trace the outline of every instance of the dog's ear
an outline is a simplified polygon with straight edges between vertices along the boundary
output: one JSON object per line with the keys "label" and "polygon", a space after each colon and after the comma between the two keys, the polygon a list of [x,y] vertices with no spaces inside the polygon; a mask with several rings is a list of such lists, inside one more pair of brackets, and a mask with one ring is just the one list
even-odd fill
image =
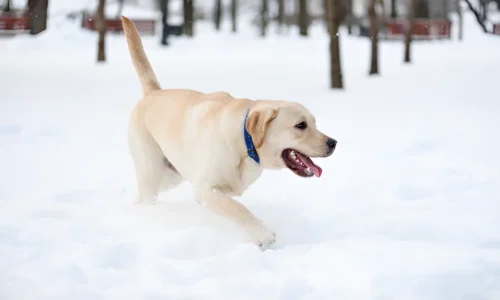
{"label": "dog's ear", "polygon": [[254,144],[257,149],[263,145],[266,132],[270,121],[277,117],[278,109],[268,106],[267,107],[259,108],[251,111],[247,119],[246,128],[253,140]]}

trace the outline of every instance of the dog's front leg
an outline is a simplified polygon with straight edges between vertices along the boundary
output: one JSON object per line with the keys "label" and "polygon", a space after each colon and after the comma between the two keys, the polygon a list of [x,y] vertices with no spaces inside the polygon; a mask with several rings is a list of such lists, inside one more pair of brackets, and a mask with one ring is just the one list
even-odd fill
{"label": "dog's front leg", "polygon": [[275,233],[270,230],[264,225],[262,221],[255,217],[245,206],[226,195],[218,189],[210,188],[208,189],[201,189],[197,191],[196,198],[199,203],[215,213],[226,218],[242,227],[252,240],[252,242],[259,246],[263,250],[267,249],[272,244],[275,242]]}

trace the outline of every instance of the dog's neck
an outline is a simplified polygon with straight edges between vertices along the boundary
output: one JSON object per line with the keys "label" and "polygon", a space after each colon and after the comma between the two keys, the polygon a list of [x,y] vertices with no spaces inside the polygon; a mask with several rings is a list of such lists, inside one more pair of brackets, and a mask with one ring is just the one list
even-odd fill
{"label": "dog's neck", "polygon": [[260,164],[260,158],[256,149],[252,138],[246,127],[247,117],[248,119],[249,109],[245,116],[243,124],[243,133],[245,142],[246,150],[247,153],[249,157],[253,159],[257,164]]}

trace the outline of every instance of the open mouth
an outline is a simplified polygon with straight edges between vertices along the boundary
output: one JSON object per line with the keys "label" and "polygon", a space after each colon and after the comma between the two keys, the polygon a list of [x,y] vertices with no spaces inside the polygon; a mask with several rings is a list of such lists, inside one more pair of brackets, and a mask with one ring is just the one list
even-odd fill
{"label": "open mouth", "polygon": [[304,154],[292,149],[285,149],[282,153],[282,157],[285,164],[288,168],[296,174],[302,177],[311,177],[313,176],[320,177],[322,173],[322,169],[313,162],[310,157]]}

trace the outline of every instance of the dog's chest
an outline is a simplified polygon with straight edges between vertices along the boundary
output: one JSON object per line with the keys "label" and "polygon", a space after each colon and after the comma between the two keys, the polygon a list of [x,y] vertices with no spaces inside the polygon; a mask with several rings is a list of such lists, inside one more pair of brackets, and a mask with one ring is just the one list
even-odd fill
{"label": "dog's chest", "polygon": [[219,190],[224,193],[228,195],[235,196],[242,196],[249,186],[255,182],[257,178],[261,175],[262,169],[259,165],[247,159],[243,159],[240,163],[235,173],[233,173],[214,186]]}
{"label": "dog's chest", "polygon": [[239,168],[240,172],[240,188],[237,194],[241,194],[252,184],[253,184],[262,173],[262,167],[258,164],[254,162],[251,158],[246,158],[241,161]]}

